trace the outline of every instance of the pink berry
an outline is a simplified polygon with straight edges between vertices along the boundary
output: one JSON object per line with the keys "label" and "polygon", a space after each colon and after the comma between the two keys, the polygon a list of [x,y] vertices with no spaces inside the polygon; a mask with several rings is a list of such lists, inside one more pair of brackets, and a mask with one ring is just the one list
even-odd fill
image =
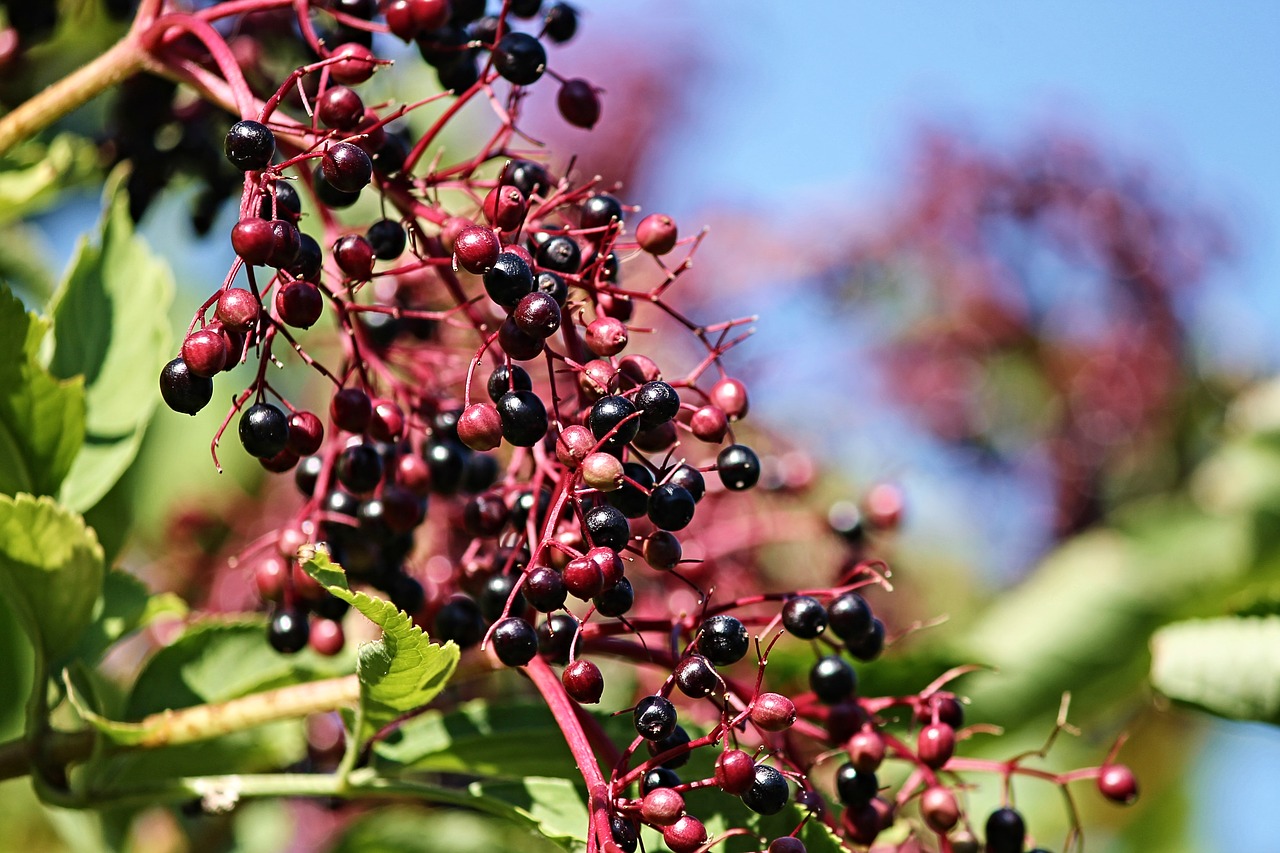
{"label": "pink berry", "polygon": [[558,461],[570,469],[575,469],[581,465],[591,452],[597,442],[594,436],[586,426],[574,425],[566,428],[559,435],[556,445],[556,453]]}
{"label": "pink berry", "polygon": [[274,238],[269,220],[255,218],[241,219],[232,229],[231,240],[233,249],[247,264],[257,266],[266,264],[271,255]]}
{"label": "pink berry", "polygon": [[333,86],[328,89],[317,100],[315,110],[320,122],[327,127],[343,130],[351,130],[358,126],[364,117],[365,107],[363,101],[355,91],[345,86]]}
{"label": "pink berry", "polygon": [[490,229],[472,225],[461,230],[454,241],[454,252],[458,265],[469,273],[482,274],[493,267],[501,251],[501,243],[496,234]]}
{"label": "pink berry", "polygon": [[886,745],[882,736],[873,730],[864,730],[853,735],[849,740],[847,747],[851,762],[859,772],[868,773],[874,772],[879,768],[885,757],[886,751]]}
{"label": "pink berry", "polygon": [[1127,765],[1113,764],[1105,767],[1097,779],[1097,784],[1100,792],[1108,799],[1113,802],[1124,805],[1129,805],[1136,801],[1139,792],[1136,776]]}
{"label": "pink berry", "polygon": [[702,407],[695,411],[690,420],[690,426],[693,433],[699,440],[709,443],[718,443],[724,440],[728,429],[728,418],[724,411],[717,406],[709,405]]}
{"label": "pink berry", "polygon": [[959,821],[960,813],[958,805],[954,795],[948,788],[936,785],[927,788],[921,796],[920,807],[921,813],[927,825],[934,831],[940,834],[944,834],[950,831]]}
{"label": "pink berry", "polygon": [[954,753],[955,745],[955,733],[951,726],[944,723],[932,723],[921,729],[917,741],[917,754],[921,762],[935,770],[942,768],[950,759]]}
{"label": "pink berry", "polygon": [[459,417],[457,425],[458,436],[462,443],[473,450],[480,451],[492,450],[500,445],[502,440],[502,427],[501,418],[496,407],[489,403],[476,403],[467,407]]}
{"label": "pink berry", "polygon": [[794,703],[788,698],[777,693],[765,692],[758,696],[752,708],[750,715],[751,721],[765,731],[776,732],[783,731],[791,727],[797,719],[797,713]]}
{"label": "pink berry", "polygon": [[623,485],[623,465],[621,461],[611,454],[602,452],[595,452],[587,456],[581,466],[584,483],[592,488],[605,492],[615,491]]}
{"label": "pink berry", "polygon": [[737,749],[731,749],[723,752],[717,759],[715,765],[715,777],[717,785],[726,793],[739,795],[751,788],[755,777],[755,762],[747,752]]}
{"label": "pink berry", "polygon": [[404,414],[400,406],[392,400],[382,399],[371,400],[371,416],[368,428],[370,436],[378,441],[387,442],[396,442],[403,436],[406,424]]}
{"label": "pink berry", "polygon": [[600,118],[601,106],[598,92],[584,79],[571,79],[564,81],[557,95],[557,104],[560,114],[570,125],[591,130]]}
{"label": "pink berry", "polygon": [[641,804],[641,814],[646,822],[656,826],[665,827],[673,825],[677,822],[684,811],[685,803],[683,796],[678,792],[670,788],[658,788],[649,792],[644,798]]}
{"label": "pink berry", "polygon": [[504,231],[514,231],[520,226],[524,219],[527,208],[526,200],[518,188],[508,185],[494,187],[487,195],[482,206],[485,216],[491,224]]}
{"label": "pink berry", "polygon": [[664,841],[674,853],[692,853],[700,848],[706,842],[708,837],[705,825],[698,819],[688,815],[684,815],[673,824],[663,828],[663,837]]}
{"label": "pink berry", "polygon": [[208,328],[198,330],[187,336],[181,347],[182,358],[191,372],[200,377],[211,378],[224,369],[228,355],[228,349],[226,341],[220,331]]}
{"label": "pink berry", "polygon": [[290,326],[298,328],[308,328],[317,322],[323,311],[323,298],[319,289],[313,284],[303,281],[292,281],[277,292],[275,305],[281,321]]}
{"label": "pink berry", "polygon": [[239,288],[228,288],[220,296],[214,313],[225,329],[246,334],[256,325],[260,312],[260,307],[256,298],[247,290]]}
{"label": "pink berry", "polygon": [[356,85],[369,79],[374,72],[375,66],[372,53],[369,48],[357,43],[348,43],[338,47],[331,56],[339,59],[329,66],[331,79],[345,85]]}
{"label": "pink berry", "polygon": [[628,332],[626,326],[619,320],[607,317],[600,317],[588,324],[585,333],[585,339],[588,347],[596,356],[606,357],[616,355],[626,347],[628,342]]}
{"label": "pink berry", "polygon": [[335,656],[341,652],[345,644],[345,636],[340,623],[326,619],[313,619],[310,624],[309,643],[316,652],[325,656]]}
{"label": "pink berry", "polygon": [[664,255],[670,252],[675,247],[678,237],[676,222],[664,214],[651,214],[643,219],[637,227],[636,232],[637,241],[644,250],[655,255]]}

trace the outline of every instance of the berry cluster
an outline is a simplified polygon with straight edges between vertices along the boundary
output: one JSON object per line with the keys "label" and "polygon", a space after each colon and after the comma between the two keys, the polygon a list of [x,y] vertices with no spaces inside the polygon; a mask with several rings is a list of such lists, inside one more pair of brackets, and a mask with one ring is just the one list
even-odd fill
{"label": "berry cluster", "polygon": [[[451,641],[492,665],[522,670],[555,713],[582,772],[593,804],[589,851],[635,851],[641,825],[654,828],[675,853],[691,853],[716,843],[697,814],[698,789],[715,788],[762,816],[799,804],[805,816],[790,834],[760,840],[771,851],[802,851],[805,821],[821,821],[854,844],[868,844],[897,821],[946,850],[963,849],[957,771],[988,770],[1008,778],[1025,770],[1020,762],[995,763],[953,756],[964,716],[944,677],[915,696],[862,696],[853,661],[875,660],[886,646],[886,629],[862,593],[883,580],[881,563],[852,552],[831,586],[773,591],[736,556],[752,536],[726,537],[715,525],[743,516],[739,493],[769,482],[765,461],[739,437],[749,389],[724,369],[724,354],[749,334],[750,317],[705,325],[687,318],[669,299],[700,242],[662,213],[640,217],[615,191],[518,150],[524,89],[549,77],[559,82],[558,108],[567,122],[590,128],[601,116],[596,89],[551,70],[546,46],[575,36],[577,13],[565,3],[509,0],[491,17],[482,2],[423,0],[273,4],[293,6],[298,32],[319,56],[260,99],[211,29],[191,24],[190,34],[206,42],[215,71],[191,72],[195,86],[241,115],[225,135],[224,156],[244,177],[239,219],[229,236],[236,258],[222,285],[198,311],[177,355],[159,377],[163,399],[176,412],[195,414],[211,402],[220,375],[255,357],[258,365],[213,439],[213,454],[233,420],[243,449],[273,473],[291,471],[303,502],[265,548],[245,552],[262,598],[274,607],[267,639],[280,652],[339,652],[345,607],[298,568],[302,549],[324,546],[355,583],[378,589],[440,642]],[[315,34],[311,6],[358,33],[383,31],[416,44],[448,92],[413,104],[367,104],[358,88],[384,64],[363,37],[329,46]],[[633,665],[644,693],[630,709],[636,737],[620,747],[578,706],[602,702],[605,659]],[[488,101],[501,127],[474,155],[455,162],[425,160],[463,104]],[[267,377],[281,345],[328,383],[321,414],[293,404]],[[769,653],[786,634],[814,645],[807,691],[765,691]],[[691,366],[640,345],[660,324],[685,329],[699,348]],[[1127,800],[1135,789],[1123,767],[1109,763],[1052,779],[1098,778],[1109,797]],[[1008,808],[987,827],[988,850],[1022,850],[1021,820]],[[339,330],[340,354],[304,348],[304,332],[326,319]],[[913,771],[895,794],[883,790],[875,773],[884,760],[904,761]],[[864,546],[867,526],[854,514],[836,512],[830,524],[852,546]],[[407,140],[394,125],[411,109],[438,114],[424,135]],[[891,731],[894,708],[909,708],[922,726],[914,746]],[[376,195],[382,213],[357,226],[334,213]],[[869,525],[883,530],[897,523],[896,492],[875,502]],[[682,781],[677,769],[714,754],[712,775]],[[815,783],[815,768],[838,764],[833,785]]]}

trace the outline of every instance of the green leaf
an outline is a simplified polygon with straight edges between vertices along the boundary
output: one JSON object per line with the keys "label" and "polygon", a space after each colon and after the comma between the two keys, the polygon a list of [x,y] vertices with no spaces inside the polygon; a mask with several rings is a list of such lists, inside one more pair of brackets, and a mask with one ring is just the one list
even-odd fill
{"label": "green leaf", "polygon": [[361,688],[361,702],[364,718],[364,731],[358,734],[361,740],[381,726],[404,713],[425,706],[443,689],[456,667],[460,652],[452,641],[442,645],[430,643],[425,633],[391,603],[360,592],[352,592],[340,567],[330,561],[326,552],[319,551],[306,564],[306,570],[333,594],[349,603],[383,630],[382,639],[359,648],[357,667]]}
{"label": "green leaf", "polygon": [[1156,689],[1173,699],[1194,705],[1227,718],[1280,722],[1280,616],[1193,620],[1169,625],[1156,632],[1151,641],[1152,656],[1151,679]]}
{"label": "green leaf", "polygon": [[186,603],[173,594],[150,595],[144,583],[126,572],[112,569],[106,576],[102,596],[95,611],[94,618],[81,638],[74,657],[91,664],[97,662],[110,646],[123,637],[143,627],[160,615],[183,616],[187,611]]}
{"label": "green leaf", "polygon": [[44,661],[53,663],[72,650],[92,620],[95,606],[103,587],[103,554],[93,531],[85,526],[82,519],[50,499],[21,495],[14,498],[0,495],[0,577],[5,597],[35,645],[44,652]]}
{"label": "green leaf", "polygon": [[91,140],[64,132],[48,143],[32,140],[22,144],[0,158],[0,226],[15,221],[48,207],[63,192],[96,177],[98,172],[98,152]]}
{"label": "green leaf", "polygon": [[358,817],[346,826],[334,846],[328,848],[328,853],[491,853],[495,851],[521,850],[535,853],[563,848],[539,839],[525,829],[488,816],[458,811],[448,812],[429,812],[406,808],[383,808]]}
{"label": "green leaf", "polygon": [[478,780],[468,785],[468,790],[477,801],[477,807],[506,817],[530,827],[546,838],[558,842],[585,843],[590,821],[584,792],[566,778],[534,776],[518,780]]}
{"label": "green leaf", "polygon": [[15,494],[22,492],[39,495],[56,494],[82,444],[85,427],[85,398],[82,380],[57,381],[35,359],[42,322],[29,315],[4,283],[0,283],[0,494]]}
{"label": "green leaf", "polygon": [[167,314],[175,286],[168,266],[133,231],[125,193],[108,190],[108,206],[102,222],[100,245],[93,246],[84,238],[52,304],[56,345],[50,367],[52,374],[62,378],[84,376],[86,399],[86,431],[84,444],[62,486],[62,500],[82,512],[97,503],[125,471],[136,456],[145,428],[160,396],[156,377],[169,356],[170,340]]}
{"label": "green leaf", "polygon": [[0,596],[0,681],[5,687],[0,693],[0,740],[9,740],[22,734],[24,723],[24,709],[29,696],[34,673],[33,644],[9,606],[7,596]]}

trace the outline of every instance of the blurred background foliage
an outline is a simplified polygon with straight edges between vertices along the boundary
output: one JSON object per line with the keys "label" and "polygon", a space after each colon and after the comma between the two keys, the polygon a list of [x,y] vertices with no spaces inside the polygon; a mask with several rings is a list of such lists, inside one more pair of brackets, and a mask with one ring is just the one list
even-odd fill
{"label": "blurred background foliage", "polygon": [[[892,559],[896,592],[875,597],[895,636],[890,653],[862,673],[868,690],[916,691],[950,666],[974,662],[984,669],[957,682],[971,721],[1001,726],[1002,738],[977,734],[961,751],[998,758],[1039,747],[1067,691],[1081,736],[1059,739],[1047,767],[1095,764],[1122,732],[1131,735],[1121,754],[1143,780],[1144,796],[1134,810],[1118,811],[1083,791],[1077,797],[1090,851],[1209,850],[1195,822],[1228,771],[1260,776],[1239,763],[1205,776],[1198,753],[1209,731],[1204,714],[1280,723],[1280,385],[1265,377],[1265,364],[1220,358],[1198,311],[1247,251],[1227,218],[1158,166],[1108,146],[1106,128],[1029,127],[998,143],[955,123],[918,123],[884,203],[838,198],[800,216],[747,208],[700,210],[715,228],[684,300],[696,310],[713,302],[761,314],[761,338],[734,355],[761,402],[776,390],[765,437],[781,479],[814,480],[817,513],[885,478],[905,485],[908,521],[899,541],[875,543]],[[225,239],[234,212],[217,201],[236,188],[217,167],[216,139],[224,117],[196,110],[192,122],[146,128],[153,149],[120,147],[121,102],[159,91],[182,105],[182,93],[153,80],[138,80],[0,160],[0,273],[32,307],[47,303],[76,238],[98,217],[99,189],[115,161],[134,160],[127,187],[141,230],[173,267],[179,284],[169,318],[176,336],[231,258]],[[108,550],[151,586],[222,611],[254,606],[245,572],[225,569],[226,556],[270,524],[272,501],[289,499],[235,453],[220,478],[207,459],[207,443],[222,415],[215,407],[195,419],[154,418],[128,475],[87,512]],[[39,806],[25,780],[0,785],[0,835],[13,850],[236,850],[437,851],[540,849],[522,830],[476,815],[396,809],[341,820],[317,803],[254,803],[227,817],[194,819],[162,808],[95,818]],[[624,197],[650,198],[658,181],[652,153],[668,151],[680,118],[704,107],[697,81],[716,56],[616,49],[628,35],[605,31],[609,4],[596,15],[600,40],[585,39],[564,62],[607,89],[605,119],[591,136],[555,124],[548,97],[536,98],[535,134],[577,157],[578,172],[625,185]],[[122,24],[97,1],[61,0],[62,20],[38,48],[5,56],[2,100],[10,106],[118,36]],[[1068,814],[1056,789],[1019,781],[1015,794],[1038,838],[1053,846],[1066,834]],[[438,85],[416,63],[404,62],[372,83],[382,96],[415,101]],[[847,442],[862,428],[903,438],[891,470],[870,466]],[[30,663],[12,618],[0,619],[3,684],[25,684]],[[784,544],[769,552],[779,573],[806,559],[802,546]],[[950,533],[980,515],[984,543],[957,547]],[[146,649],[140,644],[115,655],[117,673],[135,672]],[[3,705],[0,726],[11,737],[20,723],[21,695]],[[999,796],[993,781],[972,792],[974,814],[983,814]],[[777,655],[775,674],[802,673],[806,662]],[[1280,788],[1273,771],[1269,788],[1248,796],[1262,803]],[[1244,849],[1231,838],[1217,838],[1215,850]],[[728,138],[702,140],[703,147],[739,144]]]}

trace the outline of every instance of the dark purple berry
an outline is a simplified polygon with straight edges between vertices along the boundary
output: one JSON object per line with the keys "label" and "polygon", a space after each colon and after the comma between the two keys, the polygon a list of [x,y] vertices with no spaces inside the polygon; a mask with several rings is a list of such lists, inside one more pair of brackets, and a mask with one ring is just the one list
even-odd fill
{"label": "dark purple berry", "polygon": [[288,421],[284,413],[277,407],[268,403],[256,403],[243,413],[239,422],[238,432],[242,445],[250,455],[260,458],[269,458],[286,449],[288,437]]}
{"label": "dark purple berry", "polygon": [[700,629],[697,645],[700,652],[715,665],[723,666],[735,663],[745,656],[749,648],[749,638],[747,630],[741,621],[732,616],[720,614],[704,621]]}
{"label": "dark purple berry", "polygon": [[855,592],[847,592],[831,601],[828,610],[828,617],[832,632],[843,641],[848,643],[861,641],[872,629],[872,611],[863,597]]}
{"label": "dark purple berry", "polygon": [[524,333],[539,340],[551,337],[561,326],[561,310],[555,299],[547,294],[536,290],[523,297],[517,305],[511,318]]}
{"label": "dark purple berry", "polygon": [[612,549],[616,551],[623,549],[630,538],[630,526],[625,516],[613,506],[600,506],[592,509],[585,514],[583,529],[593,545]]}
{"label": "dark purple berry", "polygon": [[577,274],[581,264],[581,252],[577,243],[573,238],[565,235],[558,235],[547,240],[538,247],[536,258],[538,266],[560,273]]}
{"label": "dark purple berry", "polygon": [[503,364],[494,369],[487,382],[486,388],[489,398],[496,404],[508,391],[532,391],[532,382],[528,373],[521,366]]}
{"label": "dark purple berry", "polygon": [[717,456],[717,470],[721,481],[728,490],[738,491],[748,489],[756,485],[760,476],[760,461],[754,451],[744,445],[733,444],[724,448]]}
{"label": "dark purple berry", "polygon": [[264,125],[254,120],[242,120],[232,125],[224,141],[224,152],[227,158],[234,166],[242,171],[256,171],[264,169],[270,164],[275,151],[275,143],[274,134]]}
{"label": "dark purple berry", "polygon": [[577,30],[577,12],[572,6],[562,2],[554,2],[548,8],[544,17],[544,31],[547,37],[557,43],[563,43],[572,39]]}
{"label": "dark purple berry", "polygon": [[475,601],[466,596],[458,595],[448,601],[437,614],[435,620],[435,630],[432,640],[440,642],[451,641],[464,649],[478,644],[485,634],[485,628],[479,608]]}
{"label": "dark purple berry", "polygon": [[759,763],[755,768],[753,781],[749,789],[741,795],[742,802],[749,808],[759,814],[770,815],[778,813],[787,803],[789,796],[789,787],[784,776],[773,767]]}
{"label": "dark purple berry", "polygon": [[873,618],[870,630],[861,638],[846,644],[847,651],[857,659],[863,661],[870,661],[876,659],[883,651],[885,640],[885,628],[883,622],[877,618]]}
{"label": "dark purple berry", "polygon": [[497,406],[501,420],[503,437],[514,446],[531,447],[543,438],[548,428],[548,421],[546,409],[540,397],[531,390],[518,390],[505,393],[498,399]]}
{"label": "dark purple berry", "polygon": [[[648,741],[647,746],[650,756],[655,757],[671,750],[686,746],[690,743],[691,739],[683,727],[676,725],[672,734],[657,741]],[[660,766],[671,769],[677,769],[687,764],[691,754],[691,750],[686,750],[666,760]]]}
{"label": "dark purple berry", "polygon": [[856,673],[844,659],[835,655],[828,655],[819,659],[810,670],[809,679],[810,686],[819,700],[825,704],[834,705],[853,696],[857,683]]}
{"label": "dark purple berry", "polygon": [[376,489],[382,478],[383,468],[382,458],[371,445],[362,443],[345,448],[339,455],[336,468],[338,480],[346,489],[354,494],[366,494]]}
{"label": "dark purple berry", "polygon": [[634,603],[634,592],[630,581],[624,577],[611,587],[607,589],[594,599],[597,612],[604,616],[615,618],[620,617],[629,612]]}
{"label": "dark purple berry", "polygon": [[986,853],[1023,853],[1026,831],[1023,818],[1015,809],[1004,807],[993,812],[986,821]]}
{"label": "dark purple berry", "polygon": [[587,80],[579,78],[564,80],[557,95],[557,107],[562,117],[571,125],[588,130],[593,128],[600,118],[601,104],[598,92]]}
{"label": "dark purple berry", "polygon": [[662,696],[652,695],[642,698],[636,706],[633,714],[635,729],[640,736],[650,741],[659,741],[673,734],[677,724],[677,713],[673,704]]}
{"label": "dark purple berry", "polygon": [[594,229],[603,228],[616,220],[620,223],[624,220],[624,211],[622,205],[615,197],[605,194],[601,194],[590,197],[583,202],[580,220],[581,227],[585,229]]}
{"label": "dark purple berry", "polygon": [[352,143],[340,142],[330,147],[323,156],[321,163],[322,172],[325,179],[331,186],[341,192],[350,193],[357,193],[370,182],[372,174],[372,162],[368,154],[358,146]]}
{"label": "dark purple berry", "polygon": [[169,408],[176,412],[194,415],[204,408],[212,398],[213,390],[213,383],[211,379],[198,376],[188,368],[183,359],[179,357],[170,361],[162,370],[160,376],[160,388],[163,400]]}
{"label": "dark purple berry", "polygon": [[307,646],[311,634],[306,613],[300,610],[280,610],[273,614],[267,630],[267,639],[272,648],[283,654],[295,654]]}
{"label": "dark purple berry", "polygon": [[672,386],[662,381],[645,382],[636,393],[634,401],[636,407],[640,412],[640,423],[642,428],[649,429],[670,421],[676,416],[680,407],[680,398]]}
{"label": "dark purple berry", "polygon": [[528,85],[538,80],[542,75],[546,66],[546,51],[536,37],[521,32],[508,32],[497,44],[492,53],[493,65],[500,75],[515,85]]}
{"label": "dark purple berry", "polygon": [[504,251],[499,254],[490,269],[483,274],[483,281],[485,290],[493,301],[504,308],[513,309],[517,306],[522,298],[534,290],[534,282],[532,273],[527,263],[518,255],[510,251]]}
{"label": "dark purple berry", "polygon": [[714,667],[707,658],[699,654],[691,654],[680,661],[674,672],[676,684],[680,691],[691,698],[704,698],[716,692],[722,684]]}
{"label": "dark purple berry", "polygon": [[687,526],[694,516],[696,506],[693,498],[686,489],[678,485],[667,483],[654,488],[649,497],[647,511],[648,516],[655,526],[662,530],[677,531]]}
{"label": "dark purple berry", "polygon": [[400,223],[389,219],[381,219],[373,223],[366,232],[366,238],[371,246],[376,257],[381,260],[394,260],[400,257],[406,248],[407,242],[406,232]]}
{"label": "dark purple berry", "polygon": [[[570,697],[582,704],[595,704],[599,702],[603,692],[604,684],[602,673],[593,661],[578,659],[566,667],[562,675],[562,683]],[[635,849],[633,842],[631,850]],[[617,835],[615,826],[615,840]]]}
{"label": "dark purple berry", "polygon": [[538,649],[538,638],[532,626],[524,618],[508,617],[497,623],[493,633],[493,644],[495,652],[501,661],[509,667],[525,666],[536,656]]}
{"label": "dark purple berry", "polygon": [[335,394],[330,403],[330,415],[334,422],[340,429],[355,433],[362,433],[368,425],[372,415],[372,404],[368,395],[364,390],[354,387],[348,387],[342,389]]}
{"label": "dark purple berry", "polygon": [[527,576],[524,588],[524,593],[530,604],[538,611],[546,613],[556,610],[563,606],[567,596],[567,590],[560,573],[546,566],[534,568]]}
{"label": "dark purple berry", "polygon": [[537,629],[537,640],[539,653],[550,662],[560,664],[567,663],[571,655],[573,644],[577,635],[579,624],[576,618],[566,613],[557,613],[548,617]]}
{"label": "dark purple berry", "polygon": [[842,804],[848,807],[856,808],[867,804],[877,795],[879,788],[878,780],[874,772],[861,772],[851,763],[845,763],[837,770],[836,779],[837,792]]}
{"label": "dark purple berry", "polygon": [[826,629],[828,622],[828,612],[818,600],[809,596],[797,596],[788,600],[782,610],[782,624],[788,632],[802,639],[815,639]]}
{"label": "dark purple berry", "polygon": [[603,448],[608,450],[621,448],[634,439],[639,430],[639,419],[634,416],[637,411],[635,406],[629,399],[619,396],[609,396],[601,399],[594,404],[588,416],[587,424],[598,441],[613,433],[604,443]]}

